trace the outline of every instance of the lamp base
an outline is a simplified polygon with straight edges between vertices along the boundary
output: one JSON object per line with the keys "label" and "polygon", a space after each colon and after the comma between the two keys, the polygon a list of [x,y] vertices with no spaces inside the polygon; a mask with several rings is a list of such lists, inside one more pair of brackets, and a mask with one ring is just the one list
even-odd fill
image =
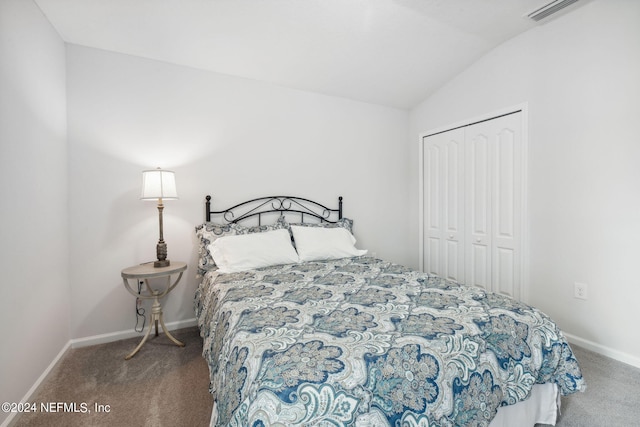
{"label": "lamp base", "polygon": [[[170,261],[167,258],[167,246],[162,237],[162,227],[160,233],[161,237],[156,247],[157,259],[154,263],[154,267],[158,268],[159,267],[166,267],[170,265]],[[160,223],[162,226],[162,222],[160,219]]]}

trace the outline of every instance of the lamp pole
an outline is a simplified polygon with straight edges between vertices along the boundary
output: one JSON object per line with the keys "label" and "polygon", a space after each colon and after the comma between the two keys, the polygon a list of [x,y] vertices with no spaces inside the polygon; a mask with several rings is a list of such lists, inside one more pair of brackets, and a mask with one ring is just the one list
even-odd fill
{"label": "lamp pole", "polygon": [[162,198],[158,198],[159,227],[159,240],[157,246],[157,259],[154,263],[154,267],[165,267],[170,265],[170,260],[166,259],[168,251],[167,250],[167,246],[163,238],[163,212],[164,206],[162,202]]}

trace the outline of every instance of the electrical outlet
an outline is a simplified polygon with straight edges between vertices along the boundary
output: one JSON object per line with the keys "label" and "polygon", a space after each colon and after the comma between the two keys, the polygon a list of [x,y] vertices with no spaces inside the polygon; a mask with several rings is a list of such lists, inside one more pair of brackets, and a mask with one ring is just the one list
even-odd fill
{"label": "electrical outlet", "polygon": [[574,297],[578,299],[588,300],[588,288],[587,284],[575,282],[574,285]]}

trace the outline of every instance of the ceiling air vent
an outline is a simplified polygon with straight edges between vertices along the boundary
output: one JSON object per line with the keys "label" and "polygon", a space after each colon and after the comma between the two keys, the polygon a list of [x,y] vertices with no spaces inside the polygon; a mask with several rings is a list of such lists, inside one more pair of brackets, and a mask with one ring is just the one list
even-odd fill
{"label": "ceiling air vent", "polygon": [[574,3],[579,0],[555,0],[543,6],[528,14],[527,17],[537,22],[542,20]]}

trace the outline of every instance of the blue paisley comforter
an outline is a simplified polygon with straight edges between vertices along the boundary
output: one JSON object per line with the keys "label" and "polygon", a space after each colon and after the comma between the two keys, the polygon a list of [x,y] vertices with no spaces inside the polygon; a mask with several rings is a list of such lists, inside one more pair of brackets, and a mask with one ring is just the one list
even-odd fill
{"label": "blue paisley comforter", "polygon": [[214,401],[211,426],[288,426],[301,425],[344,426],[487,426],[500,406],[514,404],[527,398],[534,383],[556,383],[562,395],[582,391],[585,386],[578,363],[557,325],[540,311],[517,301],[474,287],[463,286],[373,258],[358,257],[338,260],[279,266],[232,274],[207,273],[196,292],[196,313],[204,345],[203,354],[210,367],[210,388]]}

